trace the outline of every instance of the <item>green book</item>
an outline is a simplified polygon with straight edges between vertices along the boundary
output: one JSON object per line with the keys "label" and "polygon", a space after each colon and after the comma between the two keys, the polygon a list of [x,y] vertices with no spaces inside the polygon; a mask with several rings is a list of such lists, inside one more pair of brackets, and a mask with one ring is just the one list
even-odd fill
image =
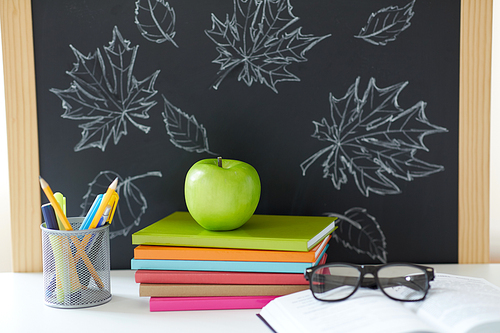
{"label": "green book", "polygon": [[317,244],[334,230],[336,217],[303,216],[269,215],[254,215],[240,228],[229,231],[210,231],[205,229],[196,222],[188,212],[176,212],[159,221],[132,234],[132,243],[138,245],[186,246],[195,247],[210,247],[292,251],[308,251]]}

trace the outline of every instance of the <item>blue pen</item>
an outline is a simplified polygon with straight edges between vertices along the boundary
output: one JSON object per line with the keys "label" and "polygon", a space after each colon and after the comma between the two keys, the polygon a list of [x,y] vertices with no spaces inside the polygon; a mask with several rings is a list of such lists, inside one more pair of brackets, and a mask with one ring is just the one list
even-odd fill
{"label": "blue pen", "polygon": [[41,206],[42,212],[46,225],[47,229],[59,230],[54,210],[51,204],[49,203],[48,203]]}
{"label": "blue pen", "polygon": [[99,194],[94,201],[88,213],[85,218],[80,227],[80,230],[84,230],[88,229],[100,205],[101,201],[103,197],[103,194]]}
{"label": "blue pen", "polygon": [[[112,207],[108,205],[103,216],[100,220],[97,227],[103,226],[108,217]],[[92,235],[85,249],[85,251],[88,251],[92,245],[93,243],[94,237],[95,239],[96,234],[92,234]]]}

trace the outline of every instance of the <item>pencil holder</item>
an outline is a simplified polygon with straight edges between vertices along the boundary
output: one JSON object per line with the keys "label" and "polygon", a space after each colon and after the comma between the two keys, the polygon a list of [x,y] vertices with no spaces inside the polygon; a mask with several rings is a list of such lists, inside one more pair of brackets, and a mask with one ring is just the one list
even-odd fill
{"label": "pencil holder", "polygon": [[78,230],[84,218],[80,217],[67,218],[74,231],[64,231],[47,229],[45,223],[41,224],[42,237],[43,273],[45,300],[46,305],[59,308],[76,308],[96,306],[107,302],[111,299],[110,284],[110,258],[109,235],[109,225],[87,230]]}

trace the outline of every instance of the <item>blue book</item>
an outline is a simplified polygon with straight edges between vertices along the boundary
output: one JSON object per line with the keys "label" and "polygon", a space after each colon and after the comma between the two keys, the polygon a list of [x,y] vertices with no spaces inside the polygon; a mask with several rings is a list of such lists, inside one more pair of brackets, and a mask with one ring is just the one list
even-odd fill
{"label": "blue book", "polygon": [[315,262],[266,262],[244,261],[222,261],[200,260],[157,260],[135,259],[131,259],[131,269],[158,270],[177,270],[200,271],[222,271],[245,272],[264,272],[287,273],[304,273],[305,269],[316,265],[322,258],[326,251],[326,246],[324,251]]}

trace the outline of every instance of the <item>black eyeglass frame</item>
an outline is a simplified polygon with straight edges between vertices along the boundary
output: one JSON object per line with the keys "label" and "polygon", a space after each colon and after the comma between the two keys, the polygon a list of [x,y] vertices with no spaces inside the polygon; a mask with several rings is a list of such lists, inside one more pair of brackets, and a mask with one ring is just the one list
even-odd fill
{"label": "black eyeglass frame", "polygon": [[[310,267],[305,270],[304,275],[305,279],[309,282],[311,292],[316,299],[327,302],[336,302],[344,300],[350,297],[358,290],[360,286],[380,289],[386,296],[396,301],[411,302],[422,301],[426,296],[430,288],[430,281],[433,281],[435,276],[434,268],[422,265],[410,263],[398,262],[374,265],[360,265],[342,262],[333,262],[322,265]],[[421,298],[417,299],[402,300],[391,296],[385,292],[383,287],[379,280],[378,273],[379,270],[390,266],[406,266],[420,269],[425,272],[426,280],[425,290],[424,294]],[[313,281],[311,278],[316,271],[325,268],[335,266],[341,266],[349,266],[358,270],[360,274],[357,279],[358,281],[352,292],[348,295],[340,299],[331,300],[318,298],[315,294],[313,286]],[[375,281],[375,285],[362,285],[366,274],[372,274]]]}

